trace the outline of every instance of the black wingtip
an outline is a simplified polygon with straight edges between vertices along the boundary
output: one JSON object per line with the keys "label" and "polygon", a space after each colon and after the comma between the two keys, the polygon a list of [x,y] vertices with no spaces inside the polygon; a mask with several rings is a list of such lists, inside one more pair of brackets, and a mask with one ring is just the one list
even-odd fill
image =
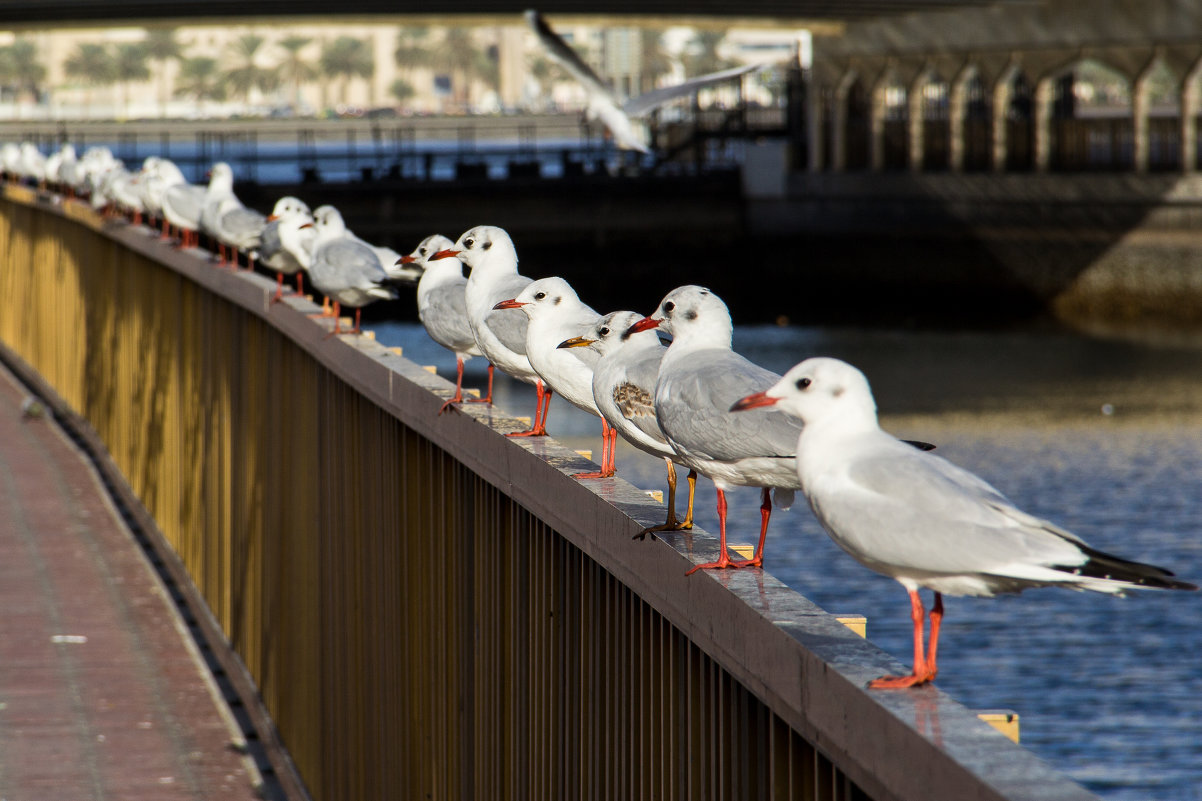
{"label": "black wingtip", "polygon": [[922,441],[908,440],[902,440],[906,443],[922,451],[932,451],[936,449],[936,445]]}
{"label": "black wingtip", "polygon": [[1137,587],[1153,589],[1196,591],[1200,588],[1196,584],[1176,579],[1170,570],[1147,564],[1124,559],[1083,545],[1078,545],[1089,559],[1084,564],[1075,566],[1054,566],[1054,569],[1075,575],[1124,583]]}

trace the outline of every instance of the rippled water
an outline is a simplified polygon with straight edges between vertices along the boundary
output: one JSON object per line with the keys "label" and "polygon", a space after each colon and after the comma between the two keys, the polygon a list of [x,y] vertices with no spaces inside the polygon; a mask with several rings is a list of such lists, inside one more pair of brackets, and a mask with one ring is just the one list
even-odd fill
{"label": "rippled water", "polygon": [[[941,455],[984,476],[1022,507],[1075,531],[1096,547],[1170,568],[1187,580],[1202,582],[1202,343],[1144,344],[1057,333],[902,333],[747,327],[736,332],[737,350],[778,373],[809,355],[835,355],[859,365],[872,381],[886,429],[937,443]],[[996,599],[948,598],[940,651],[940,687],[971,708],[1006,708],[1020,713],[1022,743],[1052,765],[1104,798],[1124,801],[1202,799],[1202,593],[1145,593],[1124,599],[1048,588]],[[800,499],[792,510],[774,515],[766,547],[766,569],[831,612],[866,614],[870,639],[908,664],[911,652],[908,602],[900,584],[866,570],[831,543]],[[454,359],[428,340],[419,325],[377,324],[380,340],[405,347],[407,356],[453,377]],[[598,422],[557,402],[550,416],[550,432],[577,447],[599,449]],[[758,491],[746,488],[729,494],[732,540],[752,542],[758,531]],[[662,488],[663,463],[625,446],[618,453],[618,472],[639,487]],[[497,403],[516,414],[529,414],[534,393],[505,382]],[[713,486],[700,481],[697,521],[710,531],[717,531]],[[469,363],[468,385],[480,385],[486,365],[479,359]]]}

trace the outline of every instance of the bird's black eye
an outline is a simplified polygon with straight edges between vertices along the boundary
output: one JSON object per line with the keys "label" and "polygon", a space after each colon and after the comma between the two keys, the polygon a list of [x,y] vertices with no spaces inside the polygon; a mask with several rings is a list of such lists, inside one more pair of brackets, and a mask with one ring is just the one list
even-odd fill
{"label": "bird's black eye", "polygon": [[812,382],[809,377],[804,377],[797,380],[795,386],[800,390],[806,390],[810,386]]}
{"label": "bird's black eye", "polygon": [[465,239],[464,244],[465,248],[470,249],[474,246],[474,240],[470,238],[466,240]]}
{"label": "bird's black eye", "polygon": [[663,304],[663,309],[665,313],[670,313],[674,310],[675,306],[674,302],[669,301]]}
{"label": "bird's black eye", "polygon": [[598,330],[599,335],[602,337],[607,337],[611,330],[607,327],[603,327]]}
{"label": "bird's black eye", "polygon": [[547,293],[543,292],[539,292],[534,296],[536,301],[537,300],[541,300],[545,298]]}
{"label": "bird's black eye", "polygon": [[419,248],[419,254],[423,257],[427,255],[427,249],[423,248]]}

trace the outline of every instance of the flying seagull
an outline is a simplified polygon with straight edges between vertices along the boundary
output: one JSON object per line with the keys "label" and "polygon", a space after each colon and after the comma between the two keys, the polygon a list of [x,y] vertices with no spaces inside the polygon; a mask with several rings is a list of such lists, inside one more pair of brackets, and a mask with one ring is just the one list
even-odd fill
{"label": "flying seagull", "polygon": [[604,82],[546,22],[537,10],[526,10],[525,18],[552,60],[563,68],[583,86],[588,96],[587,113],[590,119],[599,119],[611,133],[618,147],[650,154],[645,127],[634,120],[644,117],[660,106],[677,98],[689,96],[708,86],[730,80],[765,67],[761,64],[740,66],[689,79],[680,84],[656,89],[628,100],[622,105]]}

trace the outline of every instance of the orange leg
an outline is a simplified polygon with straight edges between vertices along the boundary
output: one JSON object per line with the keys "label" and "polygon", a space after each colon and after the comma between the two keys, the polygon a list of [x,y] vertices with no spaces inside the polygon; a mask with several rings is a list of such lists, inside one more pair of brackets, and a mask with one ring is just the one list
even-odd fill
{"label": "orange leg", "polygon": [[693,505],[697,475],[695,470],[690,469],[687,478],[689,490],[686,518],[682,521],[677,520],[675,512],[675,497],[677,482],[676,472],[674,463],[670,459],[666,459],[668,470],[668,485],[669,489],[667,521],[663,524],[646,528],[631,538],[643,540],[649,534],[661,531],[691,530],[693,526]]}
{"label": "orange leg", "polygon": [[446,401],[440,408],[439,415],[456,404],[463,402],[462,391],[462,384],[464,363],[462,357],[457,356],[457,377],[456,388],[454,396]]}
{"label": "orange leg", "polygon": [[615,468],[613,462],[613,452],[616,448],[616,429],[612,428],[604,418],[602,418],[603,429],[602,456],[601,460],[602,468],[599,472],[573,474],[572,478],[581,479],[606,478],[615,475]]}
{"label": "orange leg", "polygon": [[734,563],[738,567],[762,567],[763,550],[772,507],[770,489],[765,487],[762,491],[761,518],[761,526],[759,542],[752,558],[748,560],[741,560]]}
{"label": "orange leg", "polygon": [[939,626],[943,613],[941,594],[936,593],[932,611],[931,646],[929,659],[924,656],[924,629],[925,611],[917,590],[909,591],[912,611],[914,645],[914,670],[909,676],[884,676],[870,682],[868,686],[873,689],[892,689],[905,688],[922,685],[934,679],[936,673],[935,656]]}
{"label": "orange leg", "polygon": [[545,422],[552,394],[550,388],[544,386],[541,380],[536,383],[537,400],[535,416],[531,427],[528,431],[510,433],[506,436],[517,437],[546,436]]}
{"label": "orange leg", "polygon": [[271,303],[277,303],[282,300],[284,284],[283,283],[283,273],[277,273],[277,289],[272,298]]}
{"label": "orange leg", "polygon": [[304,293],[304,281],[303,277],[304,273],[302,269],[296,273],[296,294],[303,297]]}
{"label": "orange leg", "polygon": [[488,367],[488,387],[486,396],[479,398],[469,398],[464,402],[473,403],[485,403],[492,404],[494,366],[490,363]]}
{"label": "orange leg", "polygon": [[340,326],[340,301],[334,300],[332,304],[333,317],[335,321],[334,327],[326,336],[327,339],[331,337],[336,336],[342,333]]}
{"label": "orange leg", "polygon": [[727,504],[724,491],[718,488],[717,493],[717,509],[719,517],[720,539],[720,554],[717,561],[698,565],[687,571],[685,575],[690,575],[698,570],[707,569],[725,569],[739,566],[729,558],[726,545],[726,528]]}

